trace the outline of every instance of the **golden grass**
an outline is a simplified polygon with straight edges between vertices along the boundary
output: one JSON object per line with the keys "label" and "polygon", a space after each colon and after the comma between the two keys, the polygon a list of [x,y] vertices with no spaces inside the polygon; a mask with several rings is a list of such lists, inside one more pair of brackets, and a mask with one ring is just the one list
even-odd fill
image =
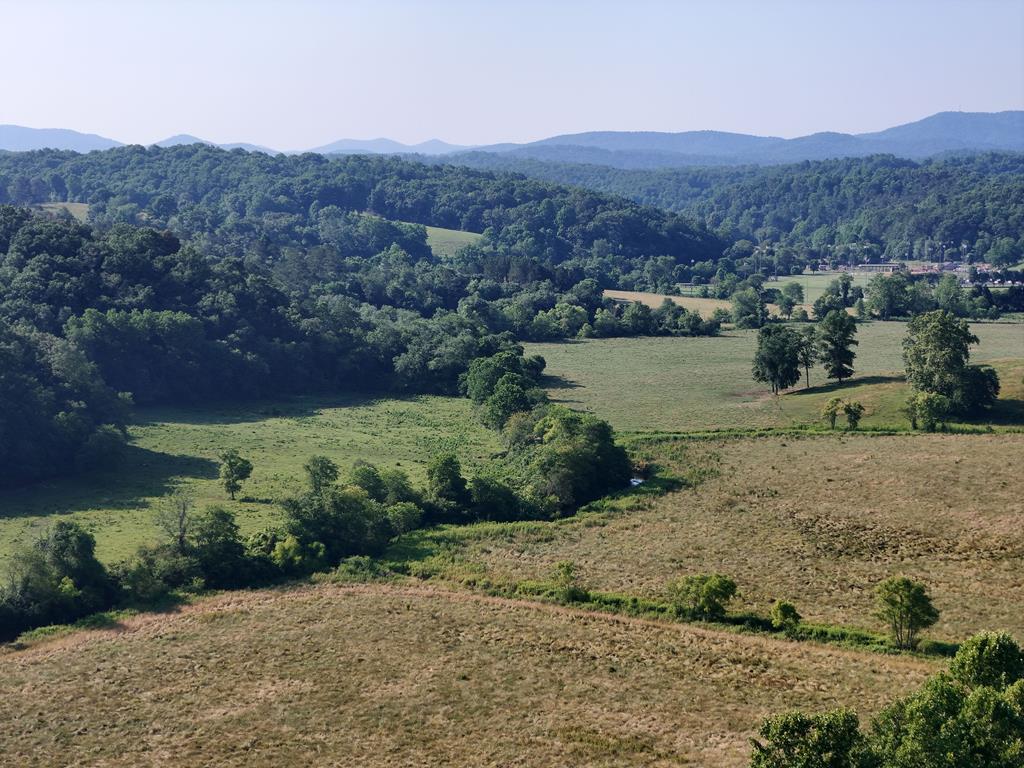
{"label": "golden grass", "polygon": [[547,579],[558,560],[576,562],[585,586],[642,595],[658,595],[670,580],[682,574],[713,571],[732,576],[743,594],[735,607],[767,613],[774,599],[792,600],[807,620],[883,630],[873,615],[872,587],[888,576],[902,573],[927,583],[942,617],[930,634],[941,639],[960,640],[982,629],[1001,629],[1024,639],[1024,503],[1020,483],[1020,457],[1024,456],[1024,435],[935,435],[883,437],[843,436],[749,438],[685,443],[681,462],[718,466],[719,474],[698,487],[643,501],[628,513],[603,513],[595,519],[551,525],[542,536],[531,530],[467,544],[466,559],[483,564],[491,577],[501,580]]}
{"label": "golden grass", "polygon": [[638,302],[653,308],[658,308],[666,298],[687,310],[697,312],[705,319],[710,318],[716,309],[731,310],[731,302],[727,300],[687,296],[672,296],[654,293],[646,292],[615,290],[604,290],[605,297],[623,301]]}
{"label": "golden grass", "polygon": [[866,717],[937,669],[935,661],[857,653],[832,647],[580,612],[556,606],[522,603],[421,587],[324,585],[313,588],[226,594],[185,608],[176,615],[136,617],[117,630],[83,633],[3,656],[4,674],[0,680],[0,748],[5,764],[23,767],[83,765],[266,766],[497,766],[746,765],[750,738],[762,716],[792,707],[820,710],[842,703],[855,705]]}

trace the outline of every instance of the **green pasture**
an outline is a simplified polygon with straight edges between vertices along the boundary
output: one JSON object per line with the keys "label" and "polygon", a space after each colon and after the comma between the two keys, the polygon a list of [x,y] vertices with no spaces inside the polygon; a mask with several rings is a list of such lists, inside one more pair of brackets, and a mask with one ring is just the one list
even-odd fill
{"label": "green pasture", "polygon": [[[433,397],[376,400],[352,397],[326,400],[309,398],[242,406],[140,409],[131,431],[131,443],[125,462],[110,472],[37,484],[25,489],[0,493],[0,558],[5,558],[18,543],[31,539],[53,521],[65,516],[76,519],[96,535],[100,557],[108,562],[129,555],[139,545],[157,537],[154,519],[167,494],[181,486],[195,495],[198,508],[220,503],[234,510],[245,534],[276,521],[279,510],[275,501],[302,488],[304,462],[313,454],[327,455],[346,471],[358,459],[407,471],[415,481],[423,481],[425,463],[437,452],[454,451],[470,471],[498,449],[495,435],[478,423],[468,399]],[[230,502],[217,480],[218,454],[234,447],[255,466],[237,501]]]}
{"label": "green pasture", "polygon": [[[529,354],[542,354],[547,361],[548,389],[553,399],[571,407],[593,411],[610,421],[615,428],[624,432],[683,431],[793,426],[816,421],[824,401],[834,396],[859,400],[868,408],[862,424],[869,426],[907,424],[900,411],[908,389],[902,377],[901,343],[905,333],[904,322],[872,322],[859,325],[855,377],[841,386],[826,381],[822,368],[811,369],[811,390],[803,390],[804,382],[783,397],[773,397],[766,386],[753,381],[750,370],[756,342],[756,331],[726,331],[720,337],[595,339],[586,341],[527,345]],[[1000,372],[1003,384],[1002,403],[990,417],[995,424],[1023,424],[1024,329],[1017,323],[982,323],[972,326],[982,343],[972,353],[973,362],[992,362]]]}

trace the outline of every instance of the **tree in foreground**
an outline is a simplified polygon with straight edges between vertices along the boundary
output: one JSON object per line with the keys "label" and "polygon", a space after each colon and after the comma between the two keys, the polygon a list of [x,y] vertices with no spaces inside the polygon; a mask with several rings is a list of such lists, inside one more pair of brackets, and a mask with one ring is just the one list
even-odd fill
{"label": "tree in foreground", "polygon": [[854,371],[852,365],[856,356],[852,347],[859,345],[855,338],[857,330],[856,321],[844,310],[834,310],[829,312],[819,324],[818,332],[819,358],[826,371],[827,378],[841,381],[852,376]]}
{"label": "tree in foreground", "polygon": [[934,625],[938,619],[939,612],[933,605],[924,585],[904,577],[893,577],[884,581],[876,587],[875,594],[878,617],[888,625],[894,645],[902,649],[913,649],[917,644],[920,631]]}
{"label": "tree in foreground", "polygon": [[236,449],[232,449],[221,454],[220,478],[224,487],[231,499],[235,499],[235,495],[241,488],[242,482],[250,477],[253,469],[252,463],[248,460],[241,457]]}
{"label": "tree in foreground", "polygon": [[845,709],[813,715],[793,711],[766,719],[759,730],[759,738],[752,740],[751,768],[1020,768],[1024,763],[1024,655],[1014,639],[1005,634],[981,633],[962,643],[948,670],[932,677],[918,691],[889,705],[875,720],[869,733],[858,730],[856,715]]}
{"label": "tree in foreground", "polygon": [[766,719],[759,730],[757,739],[751,739],[753,750],[750,768],[855,768],[860,765],[859,756],[863,750],[864,738],[859,729],[859,719],[853,711],[840,709],[815,715],[808,715],[798,711],[789,712]]}
{"label": "tree in foreground", "polygon": [[948,399],[952,410],[964,413],[978,412],[992,405],[998,397],[1000,387],[997,373],[989,367],[969,365],[969,348],[980,341],[970,330],[968,322],[942,310],[917,315],[908,324],[903,349],[907,380],[916,392],[939,394]]}
{"label": "tree in foreground", "polygon": [[668,586],[668,596],[678,615],[690,616],[704,620],[715,620],[724,617],[726,604],[737,594],[737,585],[731,578],[718,574],[697,574],[684,577]]}
{"label": "tree in foreground", "polygon": [[771,386],[773,394],[777,394],[800,380],[800,352],[801,340],[799,335],[789,328],[781,325],[768,325],[760,329],[758,333],[757,347],[753,363],[752,374],[755,381],[767,383]]}

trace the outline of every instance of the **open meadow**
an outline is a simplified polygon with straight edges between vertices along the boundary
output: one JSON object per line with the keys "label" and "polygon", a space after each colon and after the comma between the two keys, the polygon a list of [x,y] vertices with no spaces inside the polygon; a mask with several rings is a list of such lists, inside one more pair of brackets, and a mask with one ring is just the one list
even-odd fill
{"label": "open meadow", "polygon": [[550,605],[497,599],[436,588],[397,585],[325,586],[231,593],[204,599],[175,613],[131,617],[109,629],[83,632],[1,656],[5,672],[0,685],[3,760],[23,768],[65,765],[140,766],[172,763],[177,766],[440,765],[745,766],[751,737],[765,715],[798,706],[815,711],[844,704],[855,705],[865,718],[942,666],[937,661],[860,653],[833,647],[599,614]]}
{"label": "open meadow", "polygon": [[[854,378],[840,386],[826,381],[821,367],[811,370],[811,390],[803,391],[804,382],[777,399],[766,386],[753,381],[750,370],[756,344],[757,331],[725,331],[720,337],[607,339],[527,345],[529,353],[545,356],[551,398],[571,407],[595,411],[623,432],[679,432],[718,429],[746,429],[754,427],[786,427],[818,421],[821,407],[831,396],[860,400],[867,408],[862,424],[866,426],[907,425],[900,411],[908,389],[903,381],[902,341],[907,327],[901,322],[872,322],[858,325]],[[1024,326],[1017,323],[975,323],[971,328],[982,342],[972,350],[972,361],[992,363],[1001,374],[1003,403],[990,417],[996,423],[1024,423],[1020,402],[1024,397]]]}
{"label": "open meadow", "polygon": [[436,256],[452,256],[462,247],[476,243],[482,235],[466,231],[427,226],[427,243]]}
{"label": "open meadow", "polygon": [[714,572],[736,579],[741,594],[732,609],[766,615],[775,599],[791,600],[807,621],[883,631],[874,614],[872,587],[891,575],[906,575],[927,583],[942,617],[928,636],[957,642],[982,628],[1005,630],[1024,637],[1024,572],[1020,569],[1024,551],[1024,498],[1020,493],[1020,457],[1024,456],[1024,434],[871,436],[862,434],[646,441],[634,447],[639,454],[671,470],[703,478],[695,486],[588,513],[578,518],[475,535],[472,528],[451,534],[457,571],[503,583],[548,579],[559,561],[573,561],[586,588],[646,597],[662,596],[669,581],[688,574]]}
{"label": "open meadow", "polygon": [[[176,488],[188,488],[200,508],[218,503],[234,511],[245,535],[276,521],[279,509],[274,502],[301,489],[304,479],[302,465],[312,454],[326,455],[347,471],[356,459],[405,470],[416,481],[422,481],[424,464],[437,452],[453,451],[470,471],[499,448],[494,433],[480,425],[466,399],[425,396],[406,399],[338,398],[327,399],[301,398],[276,402],[219,407],[138,409],[125,462],[114,472],[57,479],[23,489],[0,491],[0,560],[5,559],[16,546],[32,539],[57,519],[75,519],[96,536],[99,556],[107,562],[132,554],[138,546],[156,538],[155,516],[166,495]],[[219,453],[233,448],[253,462],[254,470],[236,501],[229,500],[217,478]]]}

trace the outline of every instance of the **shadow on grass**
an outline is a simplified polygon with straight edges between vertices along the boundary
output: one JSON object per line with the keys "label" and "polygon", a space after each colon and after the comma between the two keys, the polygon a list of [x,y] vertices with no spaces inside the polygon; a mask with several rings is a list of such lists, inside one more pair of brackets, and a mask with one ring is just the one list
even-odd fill
{"label": "shadow on grass", "polygon": [[109,469],[37,483],[32,485],[0,492],[0,518],[10,518],[70,513],[100,507],[108,509],[135,509],[148,506],[147,498],[164,496],[171,492],[181,479],[215,479],[218,475],[218,465],[214,461],[196,456],[169,454],[129,445],[122,462]]}
{"label": "shadow on grass", "polygon": [[403,396],[380,392],[364,394],[347,393],[277,399],[268,401],[224,402],[190,406],[147,406],[136,409],[133,426],[149,427],[167,423],[181,423],[203,425],[232,424],[258,422],[279,418],[295,419],[316,417],[323,409],[353,407],[369,407],[383,400],[392,401],[416,401],[419,395]]}
{"label": "shadow on grass", "polygon": [[581,385],[560,375],[552,374],[546,374],[542,377],[541,384],[541,388],[556,390],[581,388]]}
{"label": "shadow on grass", "polygon": [[901,375],[873,375],[849,379],[844,382],[833,382],[808,388],[795,388],[784,393],[789,396],[800,395],[811,395],[844,391],[857,386],[896,383],[905,383],[905,377]]}

